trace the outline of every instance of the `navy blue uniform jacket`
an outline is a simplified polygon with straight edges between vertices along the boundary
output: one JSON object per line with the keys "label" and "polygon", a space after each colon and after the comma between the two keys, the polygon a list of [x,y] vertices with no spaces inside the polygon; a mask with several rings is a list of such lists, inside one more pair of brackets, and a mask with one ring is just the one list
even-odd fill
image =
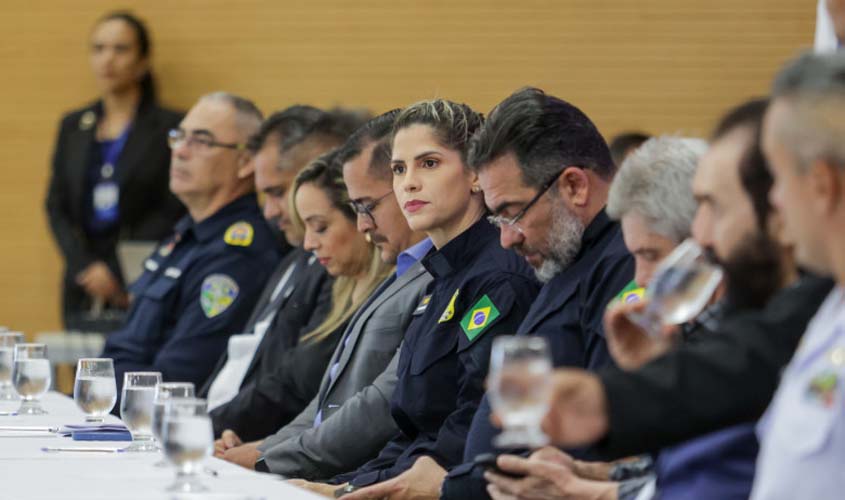
{"label": "navy blue uniform jacket", "polygon": [[483,218],[439,250],[432,250],[421,262],[433,277],[406,333],[397,368],[398,382],[392,400],[391,412],[401,432],[387,444],[378,457],[351,473],[336,477],[335,481],[364,485],[387,480],[410,468],[419,456],[428,456],[447,469],[461,462],[469,426],[484,392],[484,382],[488,367],[491,343],[496,336],[515,333],[540,288],[531,269],[520,256],[499,246],[499,230]]}
{"label": "navy blue uniform jacket", "polygon": [[145,271],[129,289],[134,299],[125,325],[108,337],[102,357],[113,358],[119,391],[123,381],[123,373],[129,371],[161,371],[164,381],[186,381],[201,387],[226,348],[229,335],[242,330],[269,276],[278,262],[280,250],[262,216],[254,193],[233,201],[208,218],[197,224],[187,215],[176,224],[174,235],[164,241],[145,263]]}
{"label": "navy blue uniform jacket", "polygon": [[[559,367],[570,366],[594,370],[613,364],[606,345],[603,328],[603,316],[608,303],[632,280],[634,273],[634,260],[625,247],[619,224],[610,220],[603,210],[594,217],[583,233],[581,248],[571,265],[551,279],[544,286],[518,331],[519,335],[541,335],[548,340],[554,364]],[[463,465],[451,471],[444,486],[444,498],[487,498],[482,472],[471,464],[476,454],[493,452],[492,439],[500,431],[490,423],[491,408],[485,396],[474,419],[468,436]]]}

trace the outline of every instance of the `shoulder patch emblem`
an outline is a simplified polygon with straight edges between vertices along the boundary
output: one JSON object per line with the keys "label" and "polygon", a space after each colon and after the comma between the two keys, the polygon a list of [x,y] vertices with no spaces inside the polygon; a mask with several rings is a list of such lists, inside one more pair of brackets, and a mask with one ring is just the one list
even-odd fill
{"label": "shoulder patch emblem", "polygon": [[488,326],[500,316],[500,312],[486,294],[481,298],[475,304],[462,319],[460,324],[468,340],[471,341],[486,330]]}
{"label": "shoulder patch emblem", "polygon": [[412,313],[412,316],[416,316],[422,314],[426,310],[429,303],[430,303],[431,295],[425,295]]}
{"label": "shoulder patch emblem", "polygon": [[233,223],[226,231],[224,237],[224,241],[229,245],[247,247],[253,242],[254,232],[253,226],[249,223],[244,221]]}
{"label": "shoulder patch emblem", "polygon": [[459,294],[460,289],[456,289],[456,290],[450,300],[447,307],[443,312],[438,322],[439,323],[444,323],[450,321],[453,317],[455,313],[455,302]]}
{"label": "shoulder patch emblem", "polygon": [[213,274],[206,277],[201,286],[200,303],[203,311],[207,318],[212,318],[219,315],[229,308],[236,299],[239,293],[239,288],[236,282],[230,277],[224,274]]}
{"label": "shoulder patch emblem", "polygon": [[608,308],[618,303],[636,303],[643,300],[645,293],[645,289],[638,286],[635,281],[631,281],[615,298],[608,303]]}

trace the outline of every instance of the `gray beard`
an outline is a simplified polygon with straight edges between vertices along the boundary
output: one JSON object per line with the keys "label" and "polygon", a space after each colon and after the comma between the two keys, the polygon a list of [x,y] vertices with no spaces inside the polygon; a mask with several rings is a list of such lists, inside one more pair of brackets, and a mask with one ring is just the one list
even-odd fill
{"label": "gray beard", "polygon": [[534,269],[535,275],[542,283],[546,283],[570,266],[580,250],[585,226],[578,218],[561,203],[553,207],[552,222],[547,239],[550,256],[544,260],[539,268]]}

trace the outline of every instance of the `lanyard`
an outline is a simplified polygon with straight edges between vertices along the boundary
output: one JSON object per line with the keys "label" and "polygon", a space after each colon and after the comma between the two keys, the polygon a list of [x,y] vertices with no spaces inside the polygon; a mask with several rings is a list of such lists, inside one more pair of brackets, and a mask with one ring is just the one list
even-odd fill
{"label": "lanyard", "polygon": [[107,146],[102,149],[103,163],[100,172],[100,178],[104,180],[112,178],[115,173],[115,167],[117,160],[121,153],[127,141],[131,127],[129,124],[120,135]]}

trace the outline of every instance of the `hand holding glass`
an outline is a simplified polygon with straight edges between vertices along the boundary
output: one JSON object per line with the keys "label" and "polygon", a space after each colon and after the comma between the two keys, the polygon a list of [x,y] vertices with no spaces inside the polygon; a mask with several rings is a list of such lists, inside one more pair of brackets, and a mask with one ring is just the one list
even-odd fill
{"label": "hand holding glass", "polygon": [[177,468],[177,475],[175,481],[166,491],[188,493],[208,491],[199,481],[196,473],[201,470],[202,461],[211,454],[213,447],[213,431],[211,421],[207,413],[206,401],[201,399],[187,398],[171,398],[165,402],[163,425],[163,446],[166,458]]}
{"label": "hand holding glass", "polygon": [[133,442],[125,451],[132,452],[153,451],[157,449],[152,439],[152,423],[153,407],[156,385],[161,382],[161,372],[125,372],[124,377],[124,382],[122,390],[120,409],[121,418],[131,433]]}
{"label": "hand holding glass", "polygon": [[645,312],[641,314],[629,314],[630,318],[645,329],[650,335],[658,336],[663,326],[683,324],[698,316],[708,303],[722,279],[723,273],[720,267],[708,259],[702,248],[693,239],[687,239],[661,262],[646,290],[645,295],[648,301]]}
{"label": "hand holding glass", "polygon": [[114,368],[112,359],[104,358],[84,358],[78,360],[76,376],[74,387],[74,399],[76,403],[86,416],[85,422],[103,422],[105,417],[113,408],[117,398]]}
{"label": "hand holding glass", "polygon": [[50,364],[46,356],[47,348],[44,344],[23,343],[15,345],[14,350],[13,382],[15,390],[23,398],[17,414],[24,415],[39,415],[48,413],[41,406],[39,399],[49,390],[52,376]]}
{"label": "hand holding glass", "polygon": [[492,349],[488,383],[488,396],[492,408],[501,419],[504,431],[495,438],[494,444],[501,448],[535,448],[548,444],[548,439],[542,431],[540,425],[549,405],[552,365],[546,338],[532,336],[503,336],[495,339]]}
{"label": "hand holding glass", "polygon": [[14,400],[18,399],[17,395],[12,388],[12,374],[14,362],[14,346],[24,342],[24,333],[4,331],[0,333],[0,400]]}

